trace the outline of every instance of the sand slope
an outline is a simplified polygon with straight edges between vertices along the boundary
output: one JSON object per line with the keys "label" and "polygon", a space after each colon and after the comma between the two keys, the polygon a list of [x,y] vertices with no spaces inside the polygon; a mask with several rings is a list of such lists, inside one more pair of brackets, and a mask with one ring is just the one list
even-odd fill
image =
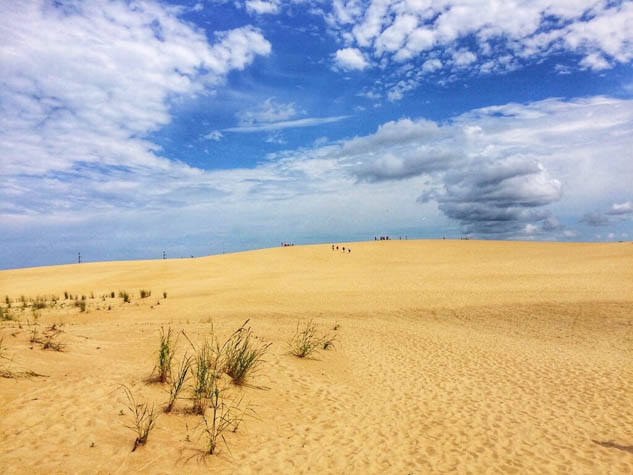
{"label": "sand slope", "polygon": [[[633,473],[633,243],[577,244],[457,241],[351,242],[352,253],[333,252],[329,246],[300,246],[194,259],[85,264],[0,272],[0,296],[85,294],[127,290],[134,296],[128,305],[117,299],[89,299],[86,313],[70,304],[40,311],[40,326],[63,322],[65,352],[45,351],[29,342],[31,310],[13,310],[21,322],[2,322],[0,328],[12,370],[29,369],[48,377],[0,379],[0,473],[192,473],[212,471],[234,473]],[[214,329],[224,337],[249,317],[258,336],[274,343],[253,384],[269,388],[230,388],[231,394],[251,404],[258,416],[226,436],[230,446],[217,456],[203,456],[199,417],[186,413],[188,401],[180,401],[174,414],[162,415],[147,445],[131,453],[134,436],[124,425],[130,423],[120,385],[127,384],[138,398],[164,405],[167,399],[164,386],[146,381],[153,369],[160,325],[184,331],[197,342]],[[299,319],[313,318],[329,333],[338,321],[337,350],[320,353],[315,359],[300,360],[288,354],[286,344]],[[152,289],[152,298],[139,299],[138,289]],[[179,356],[187,347],[181,339]]]}

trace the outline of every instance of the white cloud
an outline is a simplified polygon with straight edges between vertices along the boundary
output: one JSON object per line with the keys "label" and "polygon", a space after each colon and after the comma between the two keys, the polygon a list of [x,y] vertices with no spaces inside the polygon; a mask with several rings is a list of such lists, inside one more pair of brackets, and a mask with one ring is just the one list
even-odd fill
{"label": "white cloud", "polygon": [[460,50],[453,54],[453,60],[455,65],[459,67],[464,67],[469,65],[475,62],[478,58],[472,52],[464,50]]}
{"label": "white cloud", "polygon": [[219,141],[223,138],[223,134],[220,131],[216,130],[214,130],[209,133],[202,138],[215,141]]}
{"label": "white cloud", "polygon": [[243,111],[237,114],[238,121],[240,126],[248,126],[260,123],[270,123],[282,121],[295,117],[298,113],[294,103],[281,103],[276,101],[275,98],[267,98],[261,105],[254,109]]}
{"label": "white cloud", "polygon": [[247,12],[251,13],[262,14],[274,14],[278,13],[280,8],[279,1],[247,0],[245,4]]}
{"label": "white cloud", "polygon": [[312,118],[308,118],[285,121],[265,123],[260,123],[252,125],[247,125],[227,128],[223,131],[230,132],[247,133],[278,130],[289,128],[309,127],[336,122],[349,118],[349,116],[333,116],[335,117]]}
{"label": "white cloud", "polygon": [[430,73],[431,72],[436,71],[442,68],[442,63],[440,60],[436,59],[431,59],[426,61],[425,61],[423,65],[422,66],[422,71],[426,73]]}
{"label": "white cloud", "polygon": [[[1,194],[12,201],[11,214],[37,213],[52,206],[55,210],[80,208],[94,186],[96,207],[131,206],[139,201],[139,193],[128,191],[148,184],[146,202],[169,195],[165,177],[174,178],[174,186],[201,173],[181,163],[161,157],[157,146],[144,138],[170,122],[170,98],[202,94],[221,84],[228,71],[245,68],[257,56],[270,53],[270,44],[257,29],[248,26],[216,34],[216,42],[210,45],[205,33],[180,20],[181,9],[150,2],[130,4],[119,1],[94,1],[74,4],[69,8],[43,1],[17,2],[0,7],[0,24],[3,40],[0,44],[0,69],[2,73],[0,92],[0,154],[3,160]],[[148,185],[161,175],[160,186]]]}
{"label": "white cloud", "polygon": [[630,200],[622,203],[614,203],[611,208],[606,214],[615,215],[620,215],[633,214],[633,204]]}
{"label": "white cloud", "polygon": [[360,50],[355,48],[345,48],[339,50],[335,53],[334,60],[338,67],[344,70],[364,70],[370,65]]}
{"label": "white cloud", "polygon": [[[447,77],[471,65],[484,74],[497,73],[514,70],[525,64],[538,62],[549,56],[563,53],[575,55],[576,68],[598,71],[631,62],[633,58],[633,2],[609,2],[601,0],[581,0],[575,1],[541,0],[530,2],[515,0],[504,1],[484,0],[402,1],[371,0],[367,2],[336,1],[328,22],[340,35],[347,47],[344,51],[353,51],[358,70],[366,67],[365,58],[370,57],[380,58],[381,63],[415,61],[419,64],[434,58],[441,61],[443,71]],[[460,51],[466,41],[472,44],[471,51]],[[427,69],[424,73],[436,71]]]}

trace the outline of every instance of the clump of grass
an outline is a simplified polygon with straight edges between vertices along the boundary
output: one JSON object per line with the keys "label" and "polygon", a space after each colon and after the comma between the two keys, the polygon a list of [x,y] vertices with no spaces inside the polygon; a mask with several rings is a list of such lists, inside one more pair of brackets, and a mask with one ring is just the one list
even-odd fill
{"label": "clump of grass", "polygon": [[54,323],[44,332],[44,338],[41,342],[43,350],[51,350],[60,352],[63,351],[66,346],[65,344],[59,341],[59,337],[63,332],[62,328],[62,324],[59,325]]}
{"label": "clump of grass", "polygon": [[151,296],[151,290],[140,289],[140,298],[146,298]]}
{"label": "clump of grass", "polygon": [[309,320],[302,323],[300,321],[297,325],[296,331],[289,341],[288,344],[291,354],[301,358],[307,357],[319,350],[323,344],[323,340],[318,335],[318,329],[316,324],[313,320]]}
{"label": "clump of grass", "polygon": [[130,302],[130,298],[128,293],[126,292],[128,291],[119,291],[119,297],[122,298],[124,303],[128,303]]}
{"label": "clump of grass", "polygon": [[167,292],[163,292],[163,298],[166,299],[167,297]]}
{"label": "clump of grass", "polygon": [[193,359],[193,371],[192,412],[198,414],[204,415],[206,407],[207,407],[215,389],[217,388],[216,382],[218,375],[219,353],[215,351],[210,343],[206,341],[197,349]]}
{"label": "clump of grass", "polygon": [[67,301],[69,298],[69,293],[66,291],[64,291],[64,297]]}
{"label": "clump of grass", "polygon": [[80,312],[85,312],[86,308],[86,301],[82,300],[81,301],[77,300],[76,300],[74,304],[74,306],[79,308],[80,310]]}
{"label": "clump of grass", "polygon": [[115,293],[116,292],[112,291],[110,293],[110,298],[115,298]]}
{"label": "clump of grass", "polygon": [[171,374],[171,370],[173,358],[174,358],[177,341],[172,341],[172,329],[168,328],[167,333],[162,326],[160,332],[160,343],[158,355],[158,362],[155,368],[158,370],[158,378],[161,383],[166,383]]}
{"label": "clump of grass", "polygon": [[122,386],[128,400],[128,408],[134,417],[133,425],[127,427],[136,433],[136,439],[135,439],[132,451],[133,453],[139,446],[147,444],[149,434],[154,427],[159,415],[152,404],[151,408],[147,403],[137,403],[130,389],[125,386]]}
{"label": "clump of grass", "polygon": [[5,298],[5,302],[7,306],[7,308],[10,308],[11,307],[11,303],[10,299],[8,295],[6,295]]}
{"label": "clump of grass", "polygon": [[170,413],[187,379],[188,374],[191,368],[192,359],[185,354],[175,375],[171,379],[170,392],[169,401],[164,411]]}
{"label": "clump of grass", "polygon": [[341,327],[340,323],[336,322],[333,328],[334,331],[336,331],[340,329]]}
{"label": "clump of grass", "polygon": [[249,319],[243,325],[230,336],[224,344],[221,350],[224,360],[223,372],[230,376],[235,384],[242,385],[245,381],[248,375],[254,373],[263,361],[263,357],[272,343],[265,344],[259,341],[253,336],[252,329],[247,326]]}

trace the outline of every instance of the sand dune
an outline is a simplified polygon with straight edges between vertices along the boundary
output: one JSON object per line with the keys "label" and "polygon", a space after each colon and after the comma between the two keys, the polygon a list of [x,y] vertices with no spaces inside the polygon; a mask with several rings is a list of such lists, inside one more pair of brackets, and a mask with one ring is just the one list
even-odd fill
{"label": "sand dune", "polygon": [[[454,241],[381,241],[351,244],[352,253],[333,252],[329,245],[299,246],[193,259],[100,263],[0,271],[0,296],[12,298],[69,293],[88,295],[86,313],[62,298],[56,307],[39,310],[39,328],[63,323],[64,352],[46,351],[28,341],[35,311],[12,302],[14,320],[0,323],[7,364],[15,374],[28,369],[47,377],[0,378],[0,473],[195,473],[212,471],[226,473],[633,473],[633,247],[631,243],[585,244]],[[147,445],[132,453],[133,435],[121,385],[127,385],[138,399],[164,406],[167,400],[166,387],[147,381],[154,366],[160,325],[184,332],[198,342],[213,329],[224,338],[249,317],[256,335],[273,344],[260,371],[246,388],[229,386],[229,395],[251,405],[258,417],[247,419],[236,433],[228,433],[219,455],[204,456],[200,417],[187,412],[188,401],[178,401],[175,412],[161,415]],[[314,359],[299,359],[289,354],[286,344],[300,319],[312,319],[337,338],[335,351],[321,351]],[[97,297],[119,289],[131,292],[131,303]],[[139,299],[139,289],[152,289],[152,297]],[[178,358],[188,347],[181,337]]]}

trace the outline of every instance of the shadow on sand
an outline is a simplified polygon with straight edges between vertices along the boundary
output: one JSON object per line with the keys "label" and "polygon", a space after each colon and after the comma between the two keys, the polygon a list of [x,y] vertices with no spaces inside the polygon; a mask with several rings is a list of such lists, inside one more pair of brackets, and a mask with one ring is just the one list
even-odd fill
{"label": "shadow on sand", "polygon": [[633,445],[629,446],[626,446],[622,445],[609,441],[603,441],[591,440],[596,444],[606,448],[613,448],[627,452],[633,454]]}

